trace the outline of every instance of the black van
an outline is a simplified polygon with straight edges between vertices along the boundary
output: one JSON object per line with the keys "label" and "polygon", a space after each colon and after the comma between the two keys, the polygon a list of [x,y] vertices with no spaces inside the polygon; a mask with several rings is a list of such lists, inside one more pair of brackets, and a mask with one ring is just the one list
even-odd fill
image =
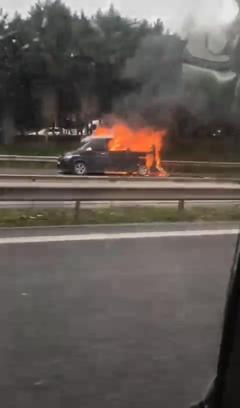
{"label": "black van", "polygon": [[108,151],[108,144],[111,139],[111,136],[91,136],[83,139],[79,148],[75,151],[67,153],[60,157],[57,164],[58,168],[62,173],[69,174],[75,174],[81,176],[88,174],[102,174],[106,172],[125,172],[129,174],[136,173],[141,176],[145,176],[148,174],[148,170],[145,164],[146,158],[146,153],[126,151]]}

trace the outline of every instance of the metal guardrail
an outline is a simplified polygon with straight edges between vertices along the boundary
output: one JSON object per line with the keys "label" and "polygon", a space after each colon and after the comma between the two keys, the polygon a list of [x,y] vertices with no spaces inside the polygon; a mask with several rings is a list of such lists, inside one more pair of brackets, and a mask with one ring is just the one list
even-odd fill
{"label": "metal guardrail", "polygon": [[153,182],[160,183],[165,181],[182,182],[194,182],[198,181],[215,182],[231,182],[240,183],[240,178],[228,178],[194,177],[177,177],[171,176],[162,177],[154,176],[156,177],[149,176],[147,177],[141,176],[110,175],[88,176],[81,176],[54,174],[50,175],[34,174],[0,174],[0,182],[58,182],[56,183],[65,182],[73,182],[77,183],[82,182],[96,181],[97,182],[104,181],[112,183],[120,181],[133,182],[142,182],[146,183],[149,182]]}
{"label": "metal guardrail", "polygon": [[0,155],[0,161],[4,161],[23,162],[34,162],[51,163],[55,163],[57,159],[57,156],[33,156],[15,155]]}
{"label": "metal guardrail", "polygon": [[[207,167],[205,166],[214,167],[225,167],[240,168],[240,162],[220,162],[198,161],[191,161],[165,160],[161,163],[166,166],[185,166],[190,165],[202,167],[201,166]],[[0,161],[31,162],[38,162],[53,163],[57,160],[58,156],[38,156],[18,155],[0,155]]]}
{"label": "metal guardrail", "polygon": [[162,163],[167,166],[185,166],[189,165],[203,167],[201,166],[205,167],[209,166],[210,167],[223,167],[236,168],[240,168],[240,162],[224,162],[196,161],[180,161],[168,160],[164,160]]}
{"label": "metal guardrail", "polygon": [[92,183],[85,185],[85,183],[79,184],[63,184],[25,183],[18,184],[10,183],[11,184],[3,183],[0,186],[0,201],[112,201],[116,200],[121,201],[159,201],[212,200],[240,200],[240,185],[229,184],[223,185],[202,183],[204,184],[200,185],[191,183],[184,185],[175,183],[171,186],[162,185],[153,183],[147,184],[143,187],[139,184],[131,183],[103,183],[100,185]]}
{"label": "metal guardrail", "polygon": [[221,183],[233,183],[240,184],[240,178],[226,177],[202,177],[198,176],[188,177],[174,176],[160,177],[156,176],[154,177],[150,176],[148,177],[117,175],[88,176],[81,176],[54,174],[50,175],[32,174],[0,174],[0,182],[14,183],[20,183],[24,182],[31,183],[73,183],[78,185],[82,183],[86,184],[94,181],[98,183],[105,182],[113,184],[119,182],[124,182],[135,183],[140,182],[144,184],[143,189],[149,182],[153,182],[159,185],[165,182],[188,183],[194,183],[203,182],[212,183],[212,182],[220,184]]}
{"label": "metal guardrail", "polygon": [[75,219],[78,219],[80,207],[80,203],[84,201],[166,201],[178,201],[178,211],[184,211],[185,201],[203,201],[212,200],[231,201],[235,200],[240,201],[240,185],[229,184],[223,185],[202,183],[202,185],[198,185],[191,183],[177,185],[177,183],[171,186],[155,183],[144,184],[144,188],[141,184],[131,183],[102,183],[99,187],[97,183],[81,184],[74,184],[67,185],[54,183],[20,183],[16,184],[12,183],[0,183],[0,201],[14,201],[18,202],[31,201],[54,201],[58,202],[69,201],[75,202]]}

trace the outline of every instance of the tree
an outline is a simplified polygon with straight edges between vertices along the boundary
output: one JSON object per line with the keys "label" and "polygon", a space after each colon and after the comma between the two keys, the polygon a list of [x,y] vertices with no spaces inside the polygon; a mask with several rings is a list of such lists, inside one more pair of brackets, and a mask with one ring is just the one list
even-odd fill
{"label": "tree", "polygon": [[98,10],[95,15],[89,18],[82,11],[80,15],[74,13],[60,0],[38,2],[31,8],[28,17],[22,18],[18,13],[11,19],[0,12],[0,118],[7,118],[7,123],[15,124],[18,128],[33,128],[55,124],[66,126],[70,123],[69,117],[75,117],[75,123],[92,119],[96,115],[112,110],[114,100],[123,96],[135,87],[135,82],[121,76],[126,63],[135,53],[144,37],[152,33],[163,35],[163,25],[159,19],[152,25],[145,20],[139,21],[124,17],[112,6],[105,12]]}

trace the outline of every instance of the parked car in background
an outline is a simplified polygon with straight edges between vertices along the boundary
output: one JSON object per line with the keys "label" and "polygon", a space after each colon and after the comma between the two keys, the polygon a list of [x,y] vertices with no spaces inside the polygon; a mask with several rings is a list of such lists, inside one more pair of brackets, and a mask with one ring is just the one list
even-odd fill
{"label": "parked car in background", "polygon": [[63,128],[62,130],[62,134],[65,136],[81,136],[81,130],[74,128]]}
{"label": "parked car in background", "polygon": [[80,129],[76,128],[72,128],[56,127],[58,126],[52,127],[48,127],[37,130],[36,129],[24,132],[25,135],[30,136],[42,136],[46,137],[57,136],[77,136],[84,137],[92,135],[97,128],[102,124],[101,120],[97,119],[90,122],[85,126]]}
{"label": "parked car in background", "polygon": [[88,136],[94,134],[95,130],[100,126],[102,125],[102,120],[98,119],[96,119],[91,121],[90,121],[87,125],[83,127],[82,132],[82,136]]}
{"label": "parked car in background", "polygon": [[112,137],[108,136],[99,137],[95,136],[90,136],[83,139],[79,148],[75,151],[66,153],[58,159],[57,165],[59,170],[63,173],[68,174],[75,174],[81,176],[89,174],[102,174],[106,172],[124,172],[129,174],[136,173],[141,176],[145,176],[149,173],[145,163],[146,161],[146,154],[141,152],[121,151],[109,151],[108,144]]}
{"label": "parked car in background", "polygon": [[68,129],[60,127],[50,127],[46,128],[43,128],[39,130],[35,130],[26,132],[26,135],[31,136],[50,136],[48,137],[55,136],[79,136],[82,134],[81,133],[78,129],[74,129],[70,128]]}
{"label": "parked car in background", "polygon": [[26,132],[27,135],[32,136],[38,136],[36,135],[43,136],[51,136],[55,135],[59,136],[59,135],[63,134],[63,129],[59,127],[49,127],[47,128],[43,128],[39,130],[37,130]]}

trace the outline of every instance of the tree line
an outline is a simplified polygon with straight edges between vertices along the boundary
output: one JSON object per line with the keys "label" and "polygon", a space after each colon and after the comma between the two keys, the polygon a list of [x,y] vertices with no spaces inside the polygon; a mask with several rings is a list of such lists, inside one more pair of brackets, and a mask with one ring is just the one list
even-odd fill
{"label": "tree line", "polygon": [[149,34],[163,35],[164,29],[161,21],[157,20],[153,23],[143,20],[137,20],[124,17],[112,6],[105,12],[99,10],[91,17],[87,17],[82,10],[81,14],[73,13],[61,0],[37,2],[30,10],[26,18],[17,13],[11,19],[1,10],[0,17],[0,114],[1,128],[9,140],[16,129],[30,129],[53,125],[68,127],[78,127],[102,114],[111,112],[113,101],[128,93],[137,84],[123,77],[122,71],[127,59],[134,55],[142,39]]}
{"label": "tree line", "polygon": [[[91,120],[115,112],[128,120],[157,127],[167,126],[169,131],[168,143],[171,149],[177,146],[177,150],[184,150],[187,144],[190,149],[205,136],[216,139],[218,146],[222,138],[222,149],[226,150],[230,134],[235,135],[231,140],[240,142],[239,133],[228,123],[224,132],[216,133],[219,125],[217,120],[209,124],[193,115],[181,98],[183,85],[182,68],[186,43],[176,35],[168,32],[160,19],[152,22],[124,17],[112,6],[106,11],[99,10],[91,17],[85,15],[83,10],[80,14],[73,12],[60,0],[48,0],[34,4],[25,18],[17,13],[11,18],[0,10],[0,142],[11,143],[17,132],[22,133],[27,130],[51,126],[80,129]],[[240,54],[238,46],[233,57],[237,61]],[[190,104],[196,99],[194,90]],[[212,95],[217,94],[213,88]]]}

